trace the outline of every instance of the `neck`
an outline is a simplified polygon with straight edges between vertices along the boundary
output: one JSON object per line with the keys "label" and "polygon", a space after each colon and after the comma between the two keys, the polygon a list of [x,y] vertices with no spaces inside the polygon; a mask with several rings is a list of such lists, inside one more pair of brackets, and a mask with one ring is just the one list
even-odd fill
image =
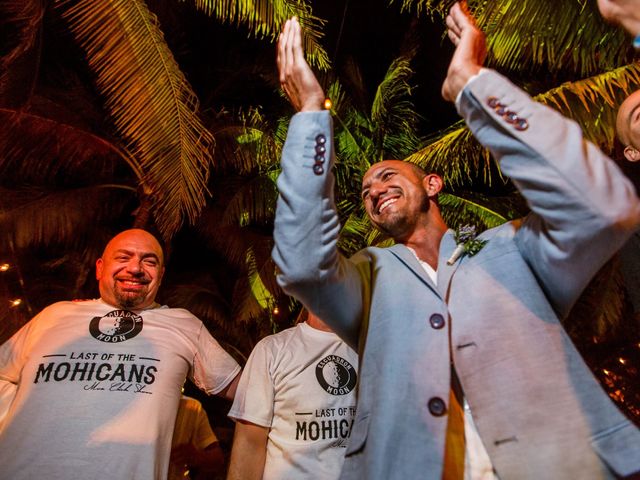
{"label": "neck", "polygon": [[309,317],[306,323],[313,328],[319,330],[329,332],[333,332],[331,328],[326,324],[318,318],[312,315],[309,315]]}
{"label": "neck", "polygon": [[436,222],[432,222],[427,226],[422,226],[413,230],[411,234],[406,238],[402,239],[395,240],[414,250],[419,259],[429,264],[433,269],[437,271],[440,245],[442,238],[447,230],[447,226],[441,218]]}

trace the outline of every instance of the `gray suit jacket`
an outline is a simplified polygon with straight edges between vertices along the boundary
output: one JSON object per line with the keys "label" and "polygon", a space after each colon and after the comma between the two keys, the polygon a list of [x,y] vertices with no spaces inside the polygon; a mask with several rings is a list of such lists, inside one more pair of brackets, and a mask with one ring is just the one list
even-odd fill
{"label": "gray suit jacket", "polygon": [[[445,263],[454,248],[453,232],[448,232],[441,242],[437,286],[429,279],[412,253],[403,244],[388,248],[367,248],[346,260],[335,248],[340,228],[333,200],[333,179],[329,166],[313,171],[317,145],[326,137],[327,159],[333,159],[331,118],[326,111],[294,115],[283,152],[275,230],[274,258],[281,270],[279,283],[362,352],[357,416],[349,442],[342,477],[352,479],[441,479],[447,416],[434,416],[434,400],[448,402],[451,383],[450,365],[453,361],[481,437],[501,479],[598,479],[640,472],[640,432],[612,403],[584,363],[560,323],[595,272],[628,237],[640,222],[640,207],[632,186],[609,159],[584,139],[578,125],[536,102],[500,75],[489,70],[471,81],[464,90],[458,109],[479,141],[487,146],[529,202],[532,213],[522,221],[508,223],[480,235],[489,242],[475,257],[463,257],[450,267]],[[496,101],[528,123],[527,129],[517,130],[496,107]]]}

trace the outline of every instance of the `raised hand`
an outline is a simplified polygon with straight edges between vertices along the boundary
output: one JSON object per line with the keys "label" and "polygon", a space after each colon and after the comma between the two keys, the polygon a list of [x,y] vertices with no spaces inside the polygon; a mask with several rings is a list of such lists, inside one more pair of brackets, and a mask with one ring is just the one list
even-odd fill
{"label": "raised hand", "polygon": [[445,100],[454,101],[460,91],[471,77],[479,72],[486,57],[486,45],[484,33],[478,29],[473,18],[469,14],[466,7],[466,2],[457,2],[451,9],[446,21],[448,29],[448,36],[456,48],[448,69],[447,76],[442,87],[442,95]]}
{"label": "raised hand", "polygon": [[301,26],[294,16],[291,20],[287,20],[279,37],[277,49],[277,62],[280,84],[293,106],[299,111],[317,111],[323,109],[325,97],[323,90],[313,72],[305,59],[302,44]]}

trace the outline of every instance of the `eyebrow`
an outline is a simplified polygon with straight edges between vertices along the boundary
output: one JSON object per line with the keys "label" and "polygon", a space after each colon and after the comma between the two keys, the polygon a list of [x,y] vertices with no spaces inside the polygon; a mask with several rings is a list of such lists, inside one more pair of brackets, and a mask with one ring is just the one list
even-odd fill
{"label": "eyebrow", "polygon": [[367,183],[363,183],[361,190],[362,191],[370,187],[370,181],[372,178],[377,179],[379,178],[387,172],[390,171],[397,171],[397,169],[393,167],[389,166],[381,169],[374,173],[372,177],[368,178]]}
{"label": "eyebrow", "polygon": [[[144,259],[149,258],[153,258],[160,262],[160,259],[158,255],[152,252],[146,252],[141,254],[141,258]],[[129,255],[135,255],[136,252],[130,250],[124,249],[118,249],[113,253],[117,254],[121,253]]]}

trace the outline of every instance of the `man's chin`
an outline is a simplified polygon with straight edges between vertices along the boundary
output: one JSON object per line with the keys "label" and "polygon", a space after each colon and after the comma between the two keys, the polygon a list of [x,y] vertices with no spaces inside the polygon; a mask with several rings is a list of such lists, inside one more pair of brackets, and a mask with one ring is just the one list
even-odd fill
{"label": "man's chin", "polygon": [[404,225],[400,222],[385,222],[381,224],[374,223],[378,229],[386,235],[394,239],[400,236]]}
{"label": "man's chin", "polygon": [[136,295],[126,294],[121,294],[117,296],[118,303],[121,308],[126,309],[133,309],[142,308],[143,305],[146,299],[145,295],[134,294]]}

